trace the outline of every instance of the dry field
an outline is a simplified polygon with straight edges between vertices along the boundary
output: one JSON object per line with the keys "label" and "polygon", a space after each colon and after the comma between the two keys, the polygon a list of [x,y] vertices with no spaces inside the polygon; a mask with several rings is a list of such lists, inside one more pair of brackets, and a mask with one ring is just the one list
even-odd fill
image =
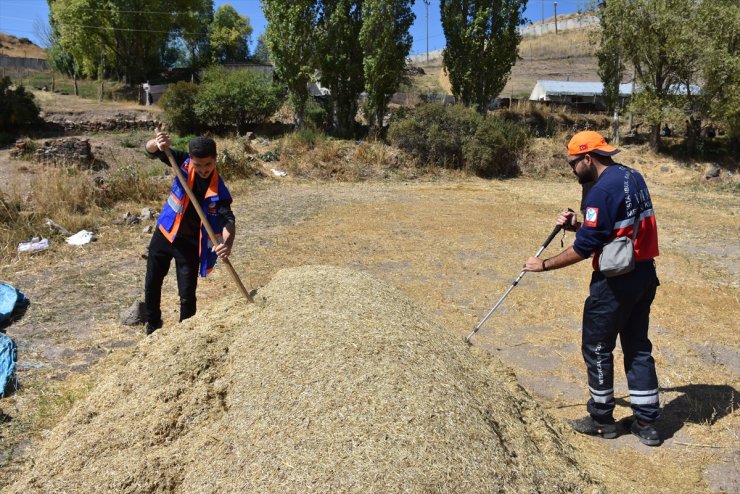
{"label": "dry field", "polygon": [[[459,339],[464,337],[513,281],[527,256],[534,253],[551,230],[557,211],[568,206],[577,209],[580,195],[577,184],[559,179],[492,181],[465,179],[355,183],[307,182],[290,178],[233,184],[239,233],[232,262],[248,287],[263,287],[282,268],[323,264],[362,270],[397,288]],[[660,230],[662,252],[657,264],[662,285],[653,308],[652,334],[662,394],[663,417],[659,428],[666,440],[660,448],[645,447],[629,434],[608,442],[567,432],[563,439],[574,446],[588,472],[610,493],[652,492],[671,493],[737,492],[740,487],[738,464],[740,350],[737,335],[740,211],[736,195],[701,185],[700,174],[636,149],[626,149],[623,160],[644,172],[651,187]],[[118,324],[118,313],[142,296],[145,262],[142,258],[149,236],[141,233],[142,225],[100,227],[97,242],[79,248],[61,244],[42,254],[17,258],[0,269],[0,277],[22,289],[33,303],[26,316],[7,330],[19,344],[20,361],[36,365],[19,369],[23,390],[2,402],[3,486],[29,471],[47,433],[73,405],[86,397],[111,369],[136,357],[143,332]],[[475,345],[512,368],[521,386],[567,431],[566,420],[584,415],[587,395],[578,341],[581,309],[591,268],[585,263],[557,272],[527,275],[474,340]],[[203,311],[235,291],[228,275],[222,268],[199,286],[199,305]],[[177,333],[174,277],[169,277],[163,301],[165,323]],[[625,378],[617,372],[618,418],[629,416]],[[544,254],[551,255],[561,247],[559,237]],[[573,240],[570,233],[563,240],[564,246]]]}

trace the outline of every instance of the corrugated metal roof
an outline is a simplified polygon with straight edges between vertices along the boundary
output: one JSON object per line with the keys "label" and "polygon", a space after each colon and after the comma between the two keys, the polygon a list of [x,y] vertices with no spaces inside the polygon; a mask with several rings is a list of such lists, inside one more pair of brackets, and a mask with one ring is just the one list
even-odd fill
{"label": "corrugated metal roof", "polygon": [[[603,91],[603,82],[597,82],[562,81],[546,80],[541,80],[537,82],[547,95],[555,96],[560,95],[593,96],[601,95]],[[632,83],[620,84],[620,96],[630,96],[632,93]]]}
{"label": "corrugated metal roof", "polygon": [[[561,81],[549,80],[539,80],[533,89],[529,99],[539,101],[547,101],[554,97],[565,96],[594,97],[602,96],[603,86],[602,82]],[[619,96],[624,98],[631,97],[634,88],[635,92],[641,91],[640,86],[635,86],[631,83],[624,83],[619,85]],[[687,94],[686,85],[672,85],[667,92],[677,95],[683,95]],[[700,94],[701,90],[699,86],[691,84],[690,87],[691,94],[695,95]]]}

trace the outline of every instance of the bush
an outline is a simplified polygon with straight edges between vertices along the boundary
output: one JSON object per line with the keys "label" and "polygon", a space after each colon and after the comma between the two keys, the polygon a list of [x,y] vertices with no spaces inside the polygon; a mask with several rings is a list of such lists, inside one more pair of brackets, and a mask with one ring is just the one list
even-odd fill
{"label": "bush", "polygon": [[459,105],[447,106],[436,103],[431,103],[418,106],[397,120],[391,123],[388,134],[389,140],[392,144],[413,155],[416,159],[418,164],[439,166],[449,168],[462,168],[464,164],[463,148],[465,143],[475,132],[480,122],[483,118],[473,110]]}
{"label": "bush", "polygon": [[159,106],[163,108],[165,120],[172,130],[181,134],[197,133],[201,127],[194,108],[198,97],[199,88],[196,84],[188,82],[180,81],[173,85],[170,85],[164,93],[159,101]]}
{"label": "bush", "polygon": [[5,77],[0,80],[0,132],[16,133],[20,130],[25,130],[41,122],[39,116],[40,111],[34,100],[34,95],[26,92],[24,86],[19,86],[15,89],[11,88],[11,81],[9,77]]}
{"label": "bush", "polygon": [[262,123],[280,108],[284,99],[284,92],[281,87],[271,82],[266,76],[249,70],[231,71],[216,67],[206,71],[197,99],[195,110],[197,117],[203,122],[215,130],[225,130],[232,127],[240,134],[245,132],[249,125]]}
{"label": "bush", "polygon": [[467,141],[463,148],[463,152],[466,165],[469,170],[479,176],[488,178],[495,177],[510,177],[518,175],[521,171],[518,165],[519,154],[528,146],[529,136],[526,127],[518,123],[497,118],[489,117],[481,122],[472,138]]}

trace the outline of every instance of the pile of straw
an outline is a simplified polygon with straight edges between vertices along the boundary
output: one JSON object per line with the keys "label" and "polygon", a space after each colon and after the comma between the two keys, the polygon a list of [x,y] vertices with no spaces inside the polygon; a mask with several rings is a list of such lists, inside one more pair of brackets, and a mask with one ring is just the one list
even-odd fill
{"label": "pile of straw", "polygon": [[201,303],[210,307],[177,327],[165,328],[140,343],[129,362],[104,379],[51,433],[36,456],[34,468],[11,487],[10,492],[200,492],[453,493],[594,492],[600,489],[580,469],[576,457],[549,418],[517,384],[512,372],[441,327],[400,292],[361,272],[331,267],[313,266],[280,271],[260,292],[257,304],[249,306],[237,297]]}

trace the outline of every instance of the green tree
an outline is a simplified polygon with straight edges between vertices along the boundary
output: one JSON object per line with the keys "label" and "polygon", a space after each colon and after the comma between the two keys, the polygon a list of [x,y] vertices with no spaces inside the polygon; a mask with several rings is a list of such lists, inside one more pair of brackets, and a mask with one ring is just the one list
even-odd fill
{"label": "green tree", "polygon": [[317,66],[319,70],[321,84],[329,89],[332,106],[332,126],[335,134],[343,136],[351,135],[354,129],[355,118],[358,108],[358,99],[364,87],[363,66],[363,51],[358,41],[362,25],[362,0],[322,0],[321,5],[321,14],[318,22],[317,57]]}
{"label": "green tree", "polygon": [[740,4],[733,0],[705,0],[700,7],[700,25],[698,30],[703,40],[701,58],[699,62],[703,84],[699,100],[702,114],[727,129],[732,155],[737,156],[740,138],[740,38],[737,33],[740,25]]}
{"label": "green tree", "polygon": [[309,95],[307,85],[315,73],[314,60],[318,13],[318,3],[314,0],[262,0],[262,9],[267,20],[266,39],[277,76],[282,83],[286,85],[294,112],[294,121],[296,129],[302,129],[306,103]]}
{"label": "green tree", "polygon": [[99,72],[105,59],[108,73],[131,85],[143,81],[150,75],[157,73],[161,67],[161,57],[168,42],[182,20],[178,13],[196,9],[202,5],[202,0],[134,0],[101,2],[97,0],[55,0],[50,3],[51,14],[59,31],[59,43],[63,50],[73,56],[81,66],[84,75],[96,76]]}
{"label": "green tree", "polygon": [[609,0],[599,12],[603,33],[602,42],[623,54],[634,67],[636,90],[630,105],[632,110],[643,115],[650,125],[650,145],[653,150],[657,150],[660,142],[660,130],[668,109],[683,107],[696,97],[692,92],[691,82],[697,83],[695,78],[698,73],[698,57],[701,51],[701,41],[697,34],[699,3],[694,0]]}
{"label": "green tree", "polygon": [[241,63],[246,62],[249,54],[249,43],[253,30],[248,18],[239,14],[231,5],[225,4],[218,8],[214,15],[210,28],[210,40],[212,59],[215,63]]}
{"label": "green tree", "polygon": [[443,64],[451,83],[453,95],[466,106],[475,105],[480,113],[485,114],[489,104],[502,90],[518,57],[518,47],[521,37],[517,29],[524,21],[523,14],[527,0],[441,0],[440,5],[442,25],[446,40],[446,46],[443,52]]}
{"label": "green tree", "polygon": [[362,25],[360,32],[360,42],[364,55],[363,63],[364,67],[365,87],[367,94],[367,111],[372,133],[376,135],[382,130],[387,106],[393,94],[406,79],[406,60],[412,45],[412,38],[408,30],[416,17],[411,10],[412,0],[366,0],[363,4]]}
{"label": "green tree", "polygon": [[269,51],[267,45],[266,36],[264,32],[258,36],[256,46],[253,57],[256,61],[264,63],[270,63],[270,58]]}
{"label": "green tree", "polygon": [[614,41],[619,35],[606,34],[606,26],[602,32],[602,40],[597,51],[598,68],[597,72],[603,83],[603,89],[602,93],[607,110],[611,113],[616,109],[619,103],[620,94],[619,89],[624,75],[625,67],[623,61],[624,57],[618,43]]}
{"label": "green tree", "polygon": [[210,62],[210,56],[211,48],[208,30],[214,19],[213,0],[200,0],[196,9],[184,11],[178,14],[177,33],[187,53],[187,64],[193,71],[207,66]]}

